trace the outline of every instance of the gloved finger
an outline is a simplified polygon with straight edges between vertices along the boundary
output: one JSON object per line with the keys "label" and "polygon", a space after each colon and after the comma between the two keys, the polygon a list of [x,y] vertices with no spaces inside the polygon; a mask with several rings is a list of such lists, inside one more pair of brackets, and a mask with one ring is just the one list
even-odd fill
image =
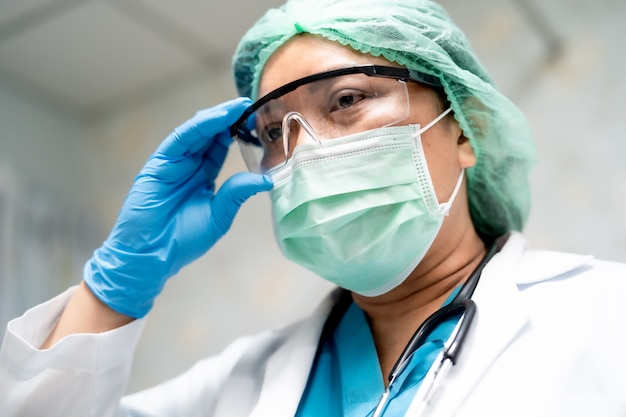
{"label": "gloved finger", "polygon": [[259,192],[268,191],[274,186],[269,176],[256,174],[248,172],[241,172],[232,176],[220,187],[213,200],[211,221],[213,224],[216,235],[220,236],[226,233],[230,227],[234,218],[240,207],[247,199]]}
{"label": "gloved finger", "polygon": [[225,131],[219,133],[204,154],[194,154],[182,157],[173,158],[157,153],[150,158],[136,179],[133,189],[136,193],[141,191],[143,195],[159,200],[166,199],[172,202],[178,201],[186,195],[193,194],[197,188],[206,188],[213,190],[215,180],[224,162],[228,152],[228,148],[219,137],[229,134]]}
{"label": "gloved finger", "polygon": [[203,168],[208,181],[213,181],[217,176],[226,158],[229,148],[229,143],[230,137],[228,131],[223,131],[217,135],[209,148],[204,155],[204,161]]}
{"label": "gloved finger", "polygon": [[226,132],[229,128],[240,116],[247,107],[253,102],[248,98],[240,97],[200,111],[193,117],[175,129],[162,143],[156,152],[169,157],[178,157],[198,152],[209,145],[220,132]]}

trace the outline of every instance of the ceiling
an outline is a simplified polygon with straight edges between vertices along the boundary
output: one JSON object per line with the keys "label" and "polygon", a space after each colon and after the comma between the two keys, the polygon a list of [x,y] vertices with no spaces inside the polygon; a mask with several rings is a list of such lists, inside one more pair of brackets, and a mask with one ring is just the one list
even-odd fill
{"label": "ceiling", "polygon": [[92,108],[105,106],[131,95],[151,90],[182,80],[206,75],[208,71],[229,65],[233,50],[245,31],[267,8],[281,4],[283,0],[234,0],[222,1],[178,0],[5,0],[0,3],[0,77],[19,90],[74,113],[88,112]]}
{"label": "ceiling", "polygon": [[[47,102],[48,107],[74,115],[86,116],[134,99],[205,78],[211,71],[228,69],[237,42],[246,30],[269,8],[282,4],[283,0],[56,0],[1,0],[0,5],[0,81],[24,95],[33,97],[39,102]],[[540,44],[537,27],[528,24],[529,16],[520,5],[529,4],[527,0],[483,0],[476,2],[441,0],[452,16],[468,35],[484,62],[498,74],[498,65],[506,64],[506,81],[522,78],[530,57],[537,55],[538,49],[545,49]],[[524,47],[524,61],[516,52]],[[481,48],[489,52],[481,56]],[[492,66],[490,56],[496,57]]]}

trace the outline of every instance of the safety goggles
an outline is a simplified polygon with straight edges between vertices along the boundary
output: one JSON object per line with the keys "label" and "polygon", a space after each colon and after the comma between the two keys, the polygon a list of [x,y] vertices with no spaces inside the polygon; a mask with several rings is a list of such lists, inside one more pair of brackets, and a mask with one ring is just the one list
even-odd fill
{"label": "safety goggles", "polygon": [[410,102],[406,82],[415,82],[438,88],[442,86],[437,78],[417,71],[397,67],[374,65],[366,65],[333,70],[308,76],[289,83],[269,93],[251,105],[231,127],[230,135],[237,140],[248,169],[253,172],[264,173],[287,162],[298,144],[314,141],[320,145],[325,141],[397,124],[409,116]]}

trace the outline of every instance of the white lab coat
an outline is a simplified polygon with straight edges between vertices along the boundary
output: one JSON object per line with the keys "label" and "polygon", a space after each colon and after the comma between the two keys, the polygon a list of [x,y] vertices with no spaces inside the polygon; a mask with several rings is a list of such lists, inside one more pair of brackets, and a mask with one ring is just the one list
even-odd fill
{"label": "white lab coat", "polygon": [[[521,235],[513,234],[503,249],[487,265],[474,295],[478,311],[459,362],[451,371],[440,391],[428,408],[427,416],[500,416],[550,417],[561,416],[626,416],[626,265],[599,261],[583,256],[531,250]],[[45,352],[35,349],[46,336],[70,294],[66,293],[29,311],[9,324],[0,356],[0,408],[2,416],[223,416],[284,417],[293,416],[304,388],[323,324],[333,303],[332,295],[308,318],[291,326],[236,341],[219,356],[203,360],[179,377],[149,390],[122,398],[130,370],[132,352],[142,328],[142,320],[100,335],[72,335]]]}

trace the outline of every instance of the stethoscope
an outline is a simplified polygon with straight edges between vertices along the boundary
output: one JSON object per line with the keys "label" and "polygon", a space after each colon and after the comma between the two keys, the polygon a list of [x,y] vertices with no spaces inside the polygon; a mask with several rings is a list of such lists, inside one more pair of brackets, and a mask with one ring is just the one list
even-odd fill
{"label": "stethoscope", "polygon": [[[427,406],[434,396],[448,372],[457,362],[476,312],[476,305],[471,298],[476,288],[484,267],[501,248],[507,237],[503,236],[490,245],[485,255],[463,285],[452,301],[428,317],[414,333],[387,377],[389,382],[374,411],[373,417],[381,417],[385,411],[390,400],[391,391],[397,378],[406,368],[413,354],[420,346],[424,344],[429,334],[441,324],[447,320],[457,316],[460,317],[453,331],[422,381],[420,386],[410,406],[405,415],[413,417],[422,415]],[[324,327],[320,343],[332,332],[351,303],[351,297],[349,291],[343,290]]]}
{"label": "stethoscope", "polygon": [[432,399],[449,371],[457,362],[476,312],[476,304],[471,298],[476,288],[483,269],[489,261],[500,250],[500,245],[494,242],[489,248],[486,254],[468,278],[452,301],[428,317],[414,333],[397,361],[394,365],[388,377],[389,382],[379,401],[372,417],[381,417],[389,403],[391,390],[398,376],[402,373],[409,363],[412,356],[417,349],[425,343],[429,334],[445,321],[459,315],[459,321],[429,370],[423,380],[405,416],[421,416],[429,403]]}

